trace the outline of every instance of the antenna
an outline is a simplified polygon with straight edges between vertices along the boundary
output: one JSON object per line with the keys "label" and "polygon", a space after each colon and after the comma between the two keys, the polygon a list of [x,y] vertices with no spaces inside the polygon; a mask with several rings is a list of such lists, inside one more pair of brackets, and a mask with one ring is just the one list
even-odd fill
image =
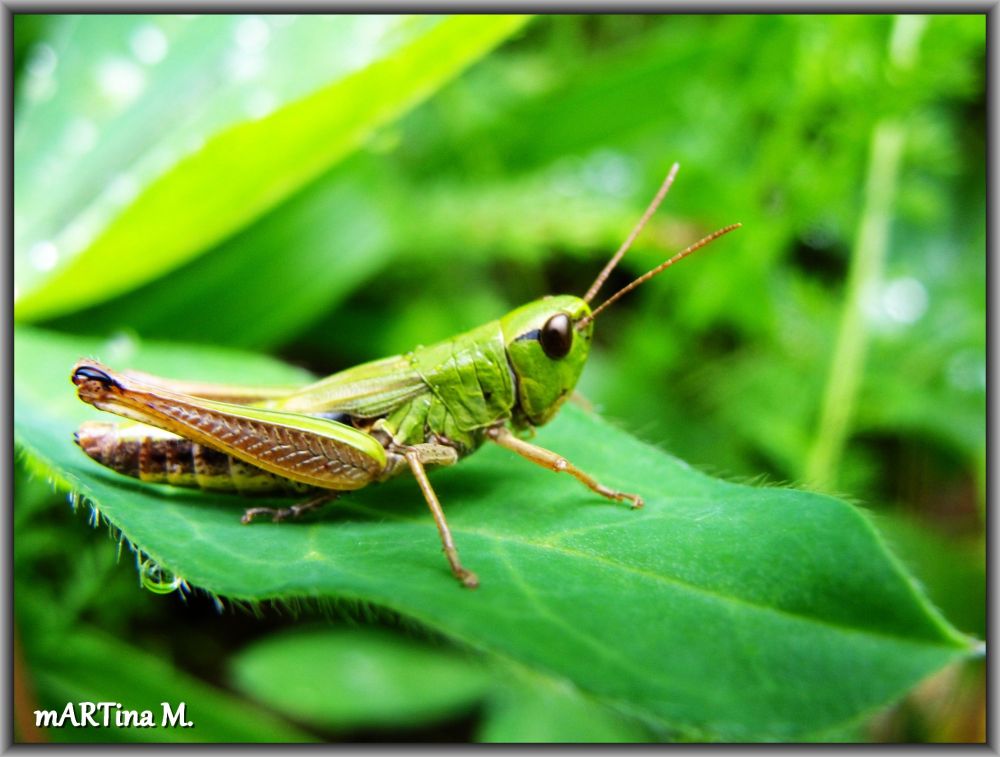
{"label": "antenna", "polygon": [[576,324],[577,331],[584,328],[587,323],[595,319],[598,314],[624,295],[684,258],[724,235],[741,227],[742,223],[735,223],[722,228],[703,238],[636,279],[618,291],[606,300],[589,315],[579,320]]}
{"label": "antenna", "polygon": [[669,190],[679,169],[679,163],[675,162],[672,166],[668,174],[657,193],[637,224],[611,259],[602,270],[584,296],[583,300],[589,303],[597,293],[615,267],[631,246],[634,240],[641,231],[651,216],[659,206]]}

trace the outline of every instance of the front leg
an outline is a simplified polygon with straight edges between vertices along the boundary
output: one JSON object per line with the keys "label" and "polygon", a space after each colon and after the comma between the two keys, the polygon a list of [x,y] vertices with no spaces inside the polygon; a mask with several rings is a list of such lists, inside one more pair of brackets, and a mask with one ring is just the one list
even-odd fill
{"label": "front leg", "polygon": [[513,451],[527,459],[552,471],[569,473],[593,491],[616,501],[630,500],[633,509],[643,507],[643,501],[639,495],[626,493],[610,489],[554,452],[522,440],[517,437],[505,426],[495,426],[487,429],[487,436],[499,445]]}

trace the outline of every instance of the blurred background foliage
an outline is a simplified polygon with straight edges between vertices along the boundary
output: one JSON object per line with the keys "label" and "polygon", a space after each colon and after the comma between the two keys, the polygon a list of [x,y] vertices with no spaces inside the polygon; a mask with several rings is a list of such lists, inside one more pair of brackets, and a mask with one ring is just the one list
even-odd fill
{"label": "blurred background foliage", "polygon": [[[556,16],[511,25],[477,47],[468,32],[447,37],[438,20],[412,19],[253,17],[15,16],[15,318],[58,330],[131,340],[144,337],[269,351],[321,374],[450,336],[544,293],[581,293],[627,233],[675,159],[683,166],[667,202],[606,287],[607,294],[707,231],[737,220],[744,228],[603,313],[580,392],[602,415],[708,472],[728,478],[826,488],[868,507],[897,552],[958,629],[985,637],[985,16]],[[96,692],[115,701],[201,700],[218,722],[200,724],[199,738],[214,740],[641,740],[664,738],[641,723],[494,662],[471,659],[399,620],[360,607],[327,608],[334,619],[297,634],[303,622],[278,611],[221,613],[206,597],[158,597],[136,589],[134,570],[44,486],[19,469],[15,487],[15,610],[25,685],[17,695],[50,706]],[[955,741],[984,739],[984,675],[981,661],[935,675],[901,704],[835,739]],[[390,101],[359,134],[341,134],[330,106],[307,108],[312,96],[402,49],[400,69],[369,81],[360,98]],[[293,167],[294,140],[324,133],[343,148],[322,147]],[[291,698],[304,663],[320,674],[325,687]],[[406,59],[409,42],[440,32],[431,58]],[[265,192],[246,194],[255,166],[271,162]],[[209,185],[219,198],[190,197],[186,175]]]}

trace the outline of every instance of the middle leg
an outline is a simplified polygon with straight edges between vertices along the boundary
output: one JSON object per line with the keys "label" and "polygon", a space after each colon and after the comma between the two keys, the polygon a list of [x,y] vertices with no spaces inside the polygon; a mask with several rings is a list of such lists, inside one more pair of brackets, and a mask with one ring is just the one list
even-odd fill
{"label": "middle leg", "polygon": [[[424,462],[442,462],[438,459],[442,455],[452,462],[456,457],[454,449],[440,445],[423,444],[404,448],[403,453],[423,494],[437,526],[445,554],[455,578],[467,588],[475,588],[479,585],[477,575],[462,565],[442,508],[426,474]],[[441,452],[429,448],[440,448]]]}

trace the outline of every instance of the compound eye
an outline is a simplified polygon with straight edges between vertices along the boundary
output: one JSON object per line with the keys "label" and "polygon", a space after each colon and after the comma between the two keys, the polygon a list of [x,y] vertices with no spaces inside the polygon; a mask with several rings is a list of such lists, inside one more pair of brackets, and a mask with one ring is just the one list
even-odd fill
{"label": "compound eye", "polygon": [[565,313],[559,313],[549,318],[540,332],[539,339],[544,353],[551,359],[561,359],[569,353],[572,343],[573,331],[570,319]]}

